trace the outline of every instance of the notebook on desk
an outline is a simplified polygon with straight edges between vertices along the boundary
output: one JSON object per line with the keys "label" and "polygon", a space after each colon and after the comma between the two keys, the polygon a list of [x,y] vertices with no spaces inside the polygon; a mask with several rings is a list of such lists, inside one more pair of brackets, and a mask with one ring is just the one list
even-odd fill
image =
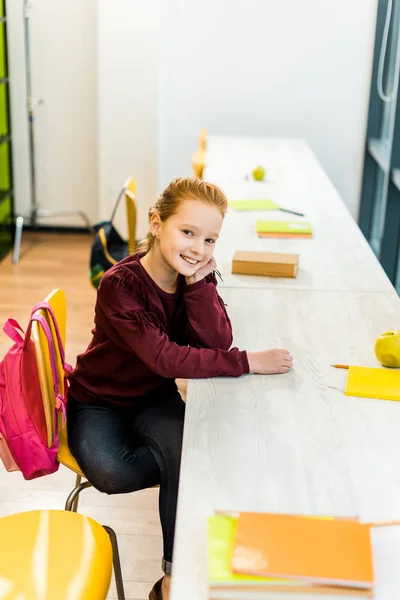
{"label": "notebook on desk", "polygon": [[312,518],[306,516],[263,513],[240,512],[238,520],[232,559],[232,569],[234,573],[290,579],[326,586],[332,585],[369,590],[373,589],[374,579],[370,527],[353,520]]}
{"label": "notebook on desk", "polygon": [[[233,573],[231,563],[237,524],[237,517],[224,514],[213,515],[208,518],[208,566],[209,584],[213,586],[220,585],[226,585],[240,583],[245,583],[253,585],[262,583],[265,585],[278,581],[276,579],[238,574]],[[287,585],[294,585],[294,582],[287,581]]]}
{"label": "notebook on desk", "polygon": [[273,200],[269,199],[251,199],[247,200],[237,200],[228,202],[229,207],[233,208],[234,210],[243,211],[271,210],[277,210],[280,208]]}
{"label": "notebook on desk", "polygon": [[350,366],[348,370],[348,374],[345,391],[346,396],[352,396],[381,399],[387,400],[400,401],[400,370],[380,368],[374,368],[354,366]]}
{"label": "notebook on desk", "polygon": [[256,223],[256,231],[259,236],[264,237],[278,237],[282,236],[293,237],[303,236],[312,237],[312,227],[309,222],[301,221],[276,221],[258,220]]}
{"label": "notebook on desk", "polygon": [[312,234],[304,234],[282,233],[268,233],[264,232],[262,233],[258,233],[258,237],[261,238],[294,238],[298,239],[309,238],[307,239],[312,238]]}
{"label": "notebook on desk", "polygon": [[281,211],[286,213],[290,213],[299,216],[304,217],[304,213],[277,205],[273,200],[269,199],[249,199],[247,200],[239,200],[229,201],[228,203],[231,208],[237,211],[259,211],[276,210]]}
{"label": "notebook on desk", "polygon": [[[279,598],[294,600],[308,600],[316,594],[324,597],[355,598],[369,598],[372,594],[371,590],[346,588],[335,586],[316,585],[307,581],[295,579],[280,579],[241,574],[237,574],[232,571],[232,558],[235,542],[238,517],[221,512],[208,517],[208,576],[209,598],[217,600],[268,600],[272,597],[276,598],[275,594],[279,593]],[[320,517],[332,520],[336,517]]]}

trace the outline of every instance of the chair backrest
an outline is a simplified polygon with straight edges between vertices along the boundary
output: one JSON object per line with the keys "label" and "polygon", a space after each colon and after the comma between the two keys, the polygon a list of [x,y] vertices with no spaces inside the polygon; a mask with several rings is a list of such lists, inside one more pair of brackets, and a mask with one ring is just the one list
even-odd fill
{"label": "chair backrest", "polygon": [[207,129],[203,129],[200,131],[199,142],[199,147],[200,149],[205,151],[206,149],[207,139],[208,133]]}
{"label": "chair backrest", "polygon": [[128,249],[130,255],[135,252],[136,239],[137,216],[136,197],[136,182],[133,177],[129,177],[126,181],[124,185],[125,190],[126,212],[127,219],[128,237]]}
{"label": "chair backrest", "polygon": [[206,149],[207,137],[208,133],[206,129],[201,129],[199,137],[199,147],[192,156],[192,160],[193,176],[202,179],[205,162],[205,153]]}
{"label": "chair backrest", "polygon": [[[47,340],[43,331],[39,324],[35,320],[32,324],[31,338],[34,342],[41,390],[44,406],[45,417],[47,429],[47,441],[49,448],[54,441],[54,407],[55,403],[53,383],[49,351]],[[60,289],[55,289],[46,297],[45,301],[49,303],[54,313],[60,333],[62,342],[65,350],[66,332],[66,300],[65,293]],[[45,318],[50,328],[55,348],[59,387],[64,385],[64,369],[58,347],[55,329],[51,319],[47,318],[46,311],[41,310],[37,311]],[[59,432],[61,429],[61,423],[59,423]]]}
{"label": "chair backrest", "polygon": [[193,176],[197,178],[202,179],[203,175],[204,165],[204,151],[200,149],[197,149],[192,156],[192,162]]}

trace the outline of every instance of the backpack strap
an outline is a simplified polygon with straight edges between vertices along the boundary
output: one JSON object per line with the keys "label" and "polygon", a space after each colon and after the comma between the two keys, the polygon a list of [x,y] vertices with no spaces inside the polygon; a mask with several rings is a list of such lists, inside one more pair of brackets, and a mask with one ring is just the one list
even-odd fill
{"label": "backpack strap", "polygon": [[117,199],[112,212],[110,220],[110,223],[112,223],[114,219],[120,202],[126,190],[126,189],[124,186],[120,191],[118,195]]}
{"label": "backpack strap", "polygon": [[24,345],[24,338],[18,333],[17,329],[25,335],[24,331],[21,327],[16,320],[10,318],[4,323],[3,328],[4,333],[15,343],[22,348]]}
{"label": "backpack strap", "polygon": [[32,321],[36,321],[40,324],[47,339],[48,344],[54,391],[55,401],[55,424],[54,422],[55,431],[58,435],[58,424],[57,413],[62,412],[63,418],[63,425],[65,425],[66,413],[66,404],[65,397],[60,392],[58,380],[56,357],[51,331],[46,319],[41,314],[34,314],[31,318],[26,335],[26,339],[30,339],[30,333]]}
{"label": "backpack strap", "polygon": [[61,358],[62,363],[67,373],[72,372],[72,366],[65,362],[65,353],[57,321],[54,312],[52,308],[48,302],[43,302],[36,304],[33,308],[31,314],[31,318],[36,311],[43,309],[47,311],[50,315],[53,323],[57,338],[58,346]]}
{"label": "backpack strap", "polygon": [[57,321],[53,310],[48,302],[40,302],[34,306],[31,312],[31,317],[39,310],[43,309],[47,311],[50,315],[53,323],[57,338],[60,353],[62,361],[64,362],[65,356],[64,349],[61,338]]}

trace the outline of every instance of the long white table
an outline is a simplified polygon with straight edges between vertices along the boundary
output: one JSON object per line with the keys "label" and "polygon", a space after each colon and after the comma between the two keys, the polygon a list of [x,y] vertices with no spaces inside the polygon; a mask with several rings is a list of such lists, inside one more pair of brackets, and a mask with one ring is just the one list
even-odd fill
{"label": "long white table", "polygon": [[[211,137],[208,142],[205,178],[221,186],[229,200],[268,198],[273,200],[279,205],[305,214],[304,219],[279,211],[246,212],[229,209],[215,251],[218,267],[223,275],[222,287],[254,287],[367,291],[394,291],[393,287],[344,203],[307,144],[299,139],[228,137]],[[299,271],[296,279],[276,279],[231,274],[232,257],[237,249],[296,253],[300,255]],[[258,238],[255,232],[255,224],[258,219],[275,220],[303,220],[311,222],[313,229],[313,239]],[[267,167],[266,183],[244,178],[258,163]]]}
{"label": "long white table", "polygon": [[[281,279],[274,281],[274,289],[268,289],[267,282],[256,290],[242,283],[220,289],[232,320],[235,345],[248,350],[282,347],[290,350],[294,357],[294,369],[286,375],[263,376],[249,375],[237,379],[223,378],[189,381],[174,555],[172,600],[207,600],[207,582],[206,519],[215,509],[289,512],[304,514],[356,515],[367,522],[400,519],[400,403],[348,397],[343,394],[348,371],[331,368],[332,363],[356,364],[379,366],[374,355],[374,342],[378,334],[390,328],[397,328],[400,320],[400,301],[392,287],[374,289],[375,282],[384,281],[370,253],[364,252],[365,272],[374,272],[369,291],[316,287],[311,280],[308,289],[285,288]],[[392,600],[400,597],[400,526],[373,529],[373,544],[376,575],[376,600]],[[293,143],[286,140],[287,151],[282,153],[288,156]],[[324,596],[313,596],[314,600],[323,600]],[[265,140],[266,147],[270,147],[270,140]],[[233,145],[232,163],[236,153]],[[328,239],[325,254],[329,254]],[[271,600],[280,598],[271,594]]]}

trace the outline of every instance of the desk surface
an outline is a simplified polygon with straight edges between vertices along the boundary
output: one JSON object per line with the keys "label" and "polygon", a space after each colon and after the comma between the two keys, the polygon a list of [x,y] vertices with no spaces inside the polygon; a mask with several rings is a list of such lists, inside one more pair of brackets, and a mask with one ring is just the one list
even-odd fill
{"label": "desk surface", "polygon": [[[231,199],[269,197],[286,207],[305,212],[316,230],[313,240],[259,240],[253,231],[256,214],[232,213],[227,216],[216,254],[219,268],[223,271],[224,281],[220,288],[233,324],[235,344],[245,350],[259,350],[274,347],[288,348],[294,356],[294,369],[286,375],[263,376],[249,375],[237,379],[223,378],[190,381],[188,388],[174,558],[172,600],[207,600],[206,518],[215,509],[269,511],[329,515],[356,515],[367,521],[400,519],[400,403],[348,397],[343,394],[348,371],[331,368],[332,363],[378,366],[373,352],[376,336],[388,329],[400,328],[400,300],[347,209],[307,145],[300,140],[212,137],[208,141],[206,178],[220,185]],[[300,270],[296,280],[230,275],[230,264],[234,249],[265,249],[300,253]],[[376,570],[376,600],[400,599],[400,571],[397,558],[400,553],[400,526],[373,530],[374,559]],[[259,163],[266,165],[271,173],[271,183],[246,182],[243,176]]]}
{"label": "desk surface", "polygon": [[[173,600],[207,600],[206,518],[215,509],[270,511],[328,515],[356,515],[367,521],[400,519],[400,403],[348,397],[343,394],[347,372],[329,367],[332,362],[378,366],[373,351],[375,336],[399,322],[400,302],[394,294],[280,290],[223,289],[222,294],[232,320],[236,345],[242,348],[257,350],[272,346],[287,347],[294,355],[294,368],[289,374],[283,375],[193,380],[189,382],[174,558]],[[392,600],[400,597],[400,570],[397,565],[400,548],[400,527],[379,528],[373,531],[374,558],[376,570],[376,600]]]}
{"label": "desk surface", "polygon": [[[257,219],[282,220],[298,220],[296,216],[278,211],[248,212],[229,210],[215,252],[218,268],[223,274],[223,287],[283,288],[395,292],[393,287],[344,203],[307,144],[299,139],[211,136],[207,144],[205,178],[221,186],[229,200],[244,199],[270,198],[283,207],[306,213],[304,219],[312,223],[314,235],[312,239],[300,239],[258,238],[255,232],[255,223]],[[272,278],[231,274],[232,258],[236,250],[263,250],[301,254],[297,279]],[[258,163],[267,167],[267,182],[246,181],[245,177]]]}

